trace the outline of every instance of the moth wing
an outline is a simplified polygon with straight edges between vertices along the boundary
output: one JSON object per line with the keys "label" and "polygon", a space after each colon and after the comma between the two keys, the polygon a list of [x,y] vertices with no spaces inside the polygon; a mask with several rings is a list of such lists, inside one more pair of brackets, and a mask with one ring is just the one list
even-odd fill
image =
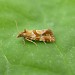
{"label": "moth wing", "polygon": [[37,30],[33,30],[33,32],[36,36],[36,37],[40,36],[40,31],[39,34]]}
{"label": "moth wing", "polygon": [[44,33],[46,31],[44,30],[36,30],[36,33],[40,35]]}
{"label": "moth wing", "polygon": [[48,35],[53,36],[53,32],[49,29],[47,29],[47,31],[46,29],[42,35]]}
{"label": "moth wing", "polygon": [[36,36],[45,35],[53,35],[52,31],[50,29],[47,29],[43,30],[33,30],[33,31]]}

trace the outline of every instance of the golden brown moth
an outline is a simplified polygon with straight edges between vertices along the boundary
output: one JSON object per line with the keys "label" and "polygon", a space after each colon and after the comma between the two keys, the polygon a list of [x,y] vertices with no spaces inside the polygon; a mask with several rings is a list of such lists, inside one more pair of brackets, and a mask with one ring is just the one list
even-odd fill
{"label": "golden brown moth", "polygon": [[50,29],[46,29],[42,30],[25,30],[18,35],[17,37],[22,37],[26,40],[34,43],[35,44],[37,43],[33,42],[33,40],[37,41],[50,42],[54,42],[55,40],[53,33]]}

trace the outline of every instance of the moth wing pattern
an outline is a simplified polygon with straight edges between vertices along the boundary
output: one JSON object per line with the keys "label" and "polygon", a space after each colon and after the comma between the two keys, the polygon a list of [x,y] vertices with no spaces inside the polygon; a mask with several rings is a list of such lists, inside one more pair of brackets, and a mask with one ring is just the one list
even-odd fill
{"label": "moth wing pattern", "polygon": [[42,35],[45,40],[45,41],[50,42],[54,42],[55,40],[54,35],[53,37],[53,32],[49,29],[45,30],[45,31]]}
{"label": "moth wing pattern", "polygon": [[37,41],[50,42],[54,42],[55,40],[55,38],[52,31],[50,29],[38,30],[26,30],[26,29],[17,36],[19,37],[25,37],[23,38],[30,41],[34,40]]}
{"label": "moth wing pattern", "polygon": [[45,36],[48,35],[53,36],[53,32],[49,29],[45,30],[45,32],[41,35]]}
{"label": "moth wing pattern", "polygon": [[33,32],[36,36],[37,37],[41,35],[37,33],[36,30],[33,30]]}
{"label": "moth wing pattern", "polygon": [[43,30],[33,30],[33,32],[36,36],[35,40],[42,41],[47,41],[48,42],[55,41],[55,39],[53,35],[53,32],[49,29],[45,29]]}

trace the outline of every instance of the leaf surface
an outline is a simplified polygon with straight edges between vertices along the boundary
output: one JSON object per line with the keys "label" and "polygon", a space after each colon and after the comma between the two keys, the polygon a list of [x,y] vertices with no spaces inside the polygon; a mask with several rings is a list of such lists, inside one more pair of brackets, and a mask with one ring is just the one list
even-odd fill
{"label": "leaf surface", "polygon": [[[0,0],[0,75],[75,75],[75,1],[73,0]],[[53,31],[56,41],[53,43],[48,43],[44,44],[43,42],[37,42],[36,41],[37,45],[36,47],[33,43],[26,41],[24,41],[23,38],[18,39],[17,37],[18,33],[24,30],[25,29],[33,30],[34,29],[49,29],[49,28]]]}

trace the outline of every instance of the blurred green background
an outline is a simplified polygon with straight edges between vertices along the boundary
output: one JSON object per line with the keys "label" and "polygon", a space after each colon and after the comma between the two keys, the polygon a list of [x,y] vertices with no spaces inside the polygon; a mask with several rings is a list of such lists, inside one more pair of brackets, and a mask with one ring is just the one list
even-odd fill
{"label": "blurred green background", "polygon": [[[75,75],[75,0],[0,0],[0,75]],[[22,38],[18,39],[15,37],[17,36],[19,32],[23,31],[25,29],[31,29],[29,30],[38,29],[50,29],[48,28],[52,29],[53,32],[57,42],[44,44],[43,42],[37,42],[36,41],[37,45],[36,47],[33,43],[26,41],[24,46],[24,42]],[[17,31],[16,23],[17,23],[18,29]]]}

